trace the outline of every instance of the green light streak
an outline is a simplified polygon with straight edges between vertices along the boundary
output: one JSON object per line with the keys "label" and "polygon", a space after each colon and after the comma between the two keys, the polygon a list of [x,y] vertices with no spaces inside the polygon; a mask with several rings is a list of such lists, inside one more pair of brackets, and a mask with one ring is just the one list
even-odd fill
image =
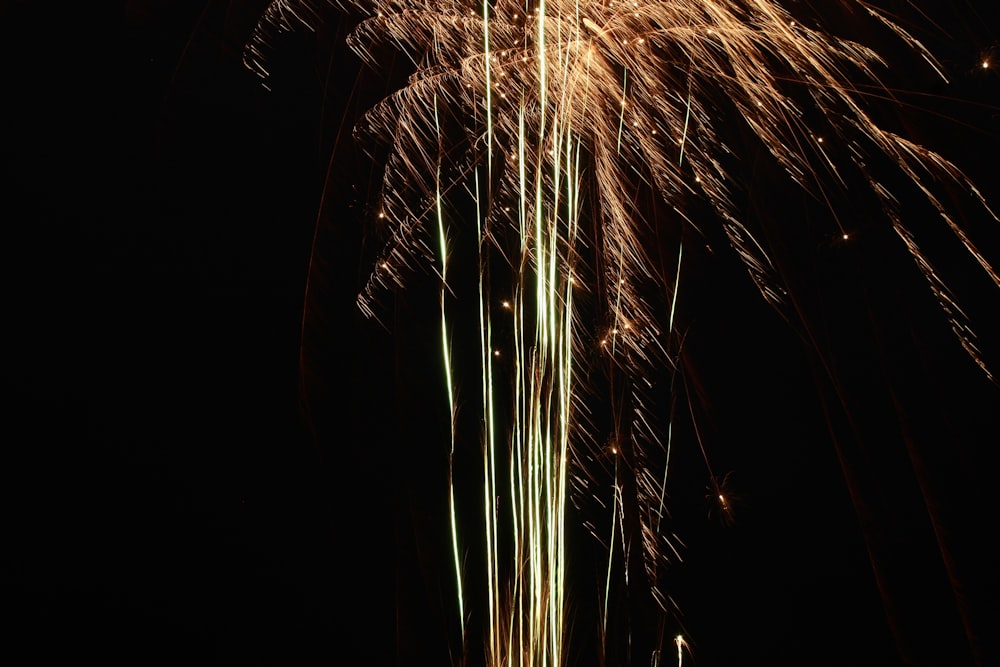
{"label": "green light streak", "polygon": [[[451,345],[446,308],[448,255],[447,233],[442,206],[442,195],[440,187],[440,160],[438,160],[435,176],[435,211],[437,223],[441,271],[440,307],[442,352],[450,417],[450,443],[448,476],[450,528],[457,589],[457,598],[461,636],[465,638],[464,615],[464,598],[458,539],[454,479],[454,459],[456,443],[456,406],[451,355]],[[440,128],[436,96],[434,106],[435,128],[440,139]]]}

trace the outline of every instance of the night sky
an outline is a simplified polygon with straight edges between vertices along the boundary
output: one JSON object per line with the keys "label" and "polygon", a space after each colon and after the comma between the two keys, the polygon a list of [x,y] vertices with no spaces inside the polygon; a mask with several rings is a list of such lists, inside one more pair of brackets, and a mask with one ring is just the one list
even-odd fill
{"label": "night sky", "polygon": [[[350,143],[350,123],[385,84],[347,52],[336,11],[323,31],[289,34],[276,45],[269,91],[241,62],[241,52],[265,3],[152,0],[66,8],[32,2],[0,2],[5,316],[4,376],[9,386],[0,471],[0,592],[5,619],[0,635],[7,664],[71,664],[93,659],[107,664],[332,665],[446,665],[455,646],[445,494],[446,416],[432,289],[417,277],[412,291],[389,297],[387,326],[363,318],[354,302],[375,243],[365,228],[365,195],[373,170]],[[868,246],[846,251],[832,240],[787,269],[803,279],[802,305],[821,353],[811,353],[802,333],[765,306],[743,269],[722,251],[694,259],[688,304],[691,378],[704,397],[704,435],[716,474],[730,472],[736,520],[730,527],[709,516],[704,469],[695,454],[679,454],[674,517],[688,549],[671,576],[696,665],[975,665],[942,559],[955,559],[955,584],[970,597],[973,628],[997,628],[996,474],[1000,394],[963,354],[910,265],[881,254],[890,235],[873,234]],[[987,0],[974,0],[975,21],[943,20],[953,39],[935,38],[955,76],[948,97],[917,98],[948,117],[918,116],[912,130],[962,164],[1000,208],[1000,189],[992,170],[1000,143],[1000,77],[976,65],[1000,45],[1000,27]],[[960,269],[955,275],[980,328],[983,351],[1000,371],[996,287]],[[592,600],[583,598],[572,636],[593,641]],[[582,596],[591,595],[587,536],[573,535],[581,550]],[[980,229],[986,253],[1000,264],[1000,232]],[[983,635],[984,666],[999,658],[994,630]],[[582,648],[572,664],[598,664]],[[833,383],[820,361],[835,363]]]}

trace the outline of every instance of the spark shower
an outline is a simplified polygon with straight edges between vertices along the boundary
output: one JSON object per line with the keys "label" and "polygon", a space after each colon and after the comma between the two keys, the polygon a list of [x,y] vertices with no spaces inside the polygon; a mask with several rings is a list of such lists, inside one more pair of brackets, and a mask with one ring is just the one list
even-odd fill
{"label": "spark shower", "polygon": [[[454,619],[463,643],[481,640],[487,665],[521,666],[566,665],[569,629],[566,522],[579,514],[603,549],[605,577],[600,633],[607,633],[615,585],[644,586],[665,618],[675,607],[664,573],[683,556],[683,535],[673,534],[667,504],[671,451],[678,446],[698,448],[712,473],[703,442],[674,442],[684,371],[680,358],[685,332],[675,319],[689,249],[722,239],[734,250],[763,298],[791,322],[797,317],[774,245],[740,197],[740,156],[757,150],[828,213],[829,236],[848,244],[858,232],[849,201],[855,197],[875,207],[914,261],[969,359],[988,375],[990,371],[967,316],[907,213],[919,198],[987,280],[1000,287],[1000,277],[944,194],[955,190],[991,224],[999,221],[976,187],[955,164],[883,122],[873,106],[894,107],[894,91],[883,81],[890,63],[876,48],[831,32],[807,7],[801,17],[774,0],[584,1],[347,0],[341,10],[363,14],[348,42],[364,62],[377,67],[388,50],[404,54],[412,67],[407,82],[370,109],[357,126],[358,137],[382,148],[383,181],[371,193],[371,214],[387,239],[357,300],[364,313],[378,319],[380,299],[418,270],[431,269],[438,281],[442,397],[452,416],[450,451],[482,451],[481,477],[473,482],[450,476],[450,535],[455,582]],[[269,6],[245,57],[248,65],[265,75],[271,31],[317,25],[333,7],[317,0],[277,0]],[[947,70],[898,20],[870,3],[847,2],[854,22],[943,81]],[[455,377],[474,359],[479,437],[458,430],[459,409],[472,410]],[[688,644],[681,636],[663,638],[652,656],[635,656],[634,665],[684,661]],[[725,517],[731,510],[722,479],[711,476],[717,508]],[[471,534],[457,516],[477,507],[480,530]],[[481,563],[466,560],[472,543],[485,553]]]}

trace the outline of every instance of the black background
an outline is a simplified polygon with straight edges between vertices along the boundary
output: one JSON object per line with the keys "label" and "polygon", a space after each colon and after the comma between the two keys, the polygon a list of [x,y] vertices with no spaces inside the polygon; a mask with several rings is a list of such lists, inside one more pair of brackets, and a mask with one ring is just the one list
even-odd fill
{"label": "black background", "polygon": [[[442,664],[455,644],[443,496],[444,389],[436,372],[434,327],[418,314],[433,294],[397,300],[395,327],[364,320],[353,303],[370,246],[364,228],[365,161],[327,162],[352,152],[341,118],[364,108],[367,88],[352,97],[359,65],[342,45],[346,22],[286,35],[276,46],[268,91],[240,60],[264,2],[123,2],[104,7],[5,2],[2,8],[5,377],[11,389],[3,442],[0,583],[6,620],[0,633],[7,664],[97,661],[134,664]],[[738,267],[708,259],[697,285],[696,326],[691,351],[709,407],[707,436],[716,472],[733,471],[737,521],[730,528],[706,519],[699,476],[675,509],[688,548],[674,585],[696,665],[902,664],[883,607],[864,536],[881,524],[866,522],[867,500],[853,506],[842,465],[900,502],[889,515],[907,517],[879,542],[908,583],[916,610],[934,610],[904,630],[931,644],[920,664],[972,664],[921,497],[956,519],[942,525],[973,558],[963,584],[993,602],[997,577],[987,538],[995,519],[991,486],[1000,398],[955,347],[944,324],[906,319],[926,305],[899,298],[893,281],[861,290],[889,309],[875,342],[835,319],[823,322],[821,340],[843,341],[825,357],[840,363],[840,382],[825,384],[797,335],[762,304]],[[997,75],[976,67],[997,33],[983,1],[978,19],[943,43],[956,80],[947,93],[978,103],[949,105],[941,137],[989,194],[996,193]],[[315,272],[308,350],[300,347],[310,251],[317,218],[325,223],[323,264]],[[903,460],[952,469],[929,496],[915,492],[918,472]],[[842,437],[851,424],[863,433],[863,465]],[[827,295],[830,313],[855,312],[849,295]],[[905,449],[921,438],[938,442],[938,458]],[[893,369],[884,392],[870,388],[877,364]],[[833,389],[846,390],[854,422],[839,416]],[[890,394],[903,407],[887,419],[874,416]],[[979,312],[994,311],[997,293],[983,289]],[[573,633],[591,637],[584,615]],[[830,261],[830,275],[853,270]],[[377,91],[379,78],[360,79]]]}

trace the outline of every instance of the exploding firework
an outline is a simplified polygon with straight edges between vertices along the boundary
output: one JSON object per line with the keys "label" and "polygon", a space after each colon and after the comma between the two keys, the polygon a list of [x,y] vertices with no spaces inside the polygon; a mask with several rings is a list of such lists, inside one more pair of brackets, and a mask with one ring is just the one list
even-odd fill
{"label": "exploding firework", "polygon": [[[826,212],[829,238],[848,244],[860,233],[855,208],[877,208],[919,270],[971,361],[990,374],[970,323],[907,213],[918,198],[991,284],[1000,287],[1000,277],[949,205],[949,193],[958,191],[990,223],[998,220],[972,182],[945,157],[907,138],[883,112],[895,104],[883,55],[771,0],[715,2],[543,0],[537,3],[398,0],[372,3],[360,0],[342,9],[364,12],[349,42],[365,61],[376,66],[388,50],[404,53],[413,67],[404,85],[367,111],[356,129],[385,165],[370,207],[387,240],[357,301],[367,315],[378,318],[381,298],[420,268],[432,268],[438,280],[441,346],[452,425],[450,455],[471,447],[484,453],[478,482],[450,478],[452,556],[456,575],[456,617],[464,643],[478,632],[467,627],[466,589],[485,590],[484,657],[489,665],[559,665],[567,663],[567,524],[571,499],[604,550],[601,634],[613,633],[617,586],[642,587],[664,617],[676,611],[665,574],[684,552],[672,526],[666,500],[675,425],[689,412],[693,438],[711,478],[708,496],[725,522],[734,516],[726,475],[715,475],[700,437],[682,360],[685,333],[676,313],[690,254],[725,246],[738,257],[763,298],[794,325],[800,318],[783,253],[782,235],[747,209],[747,155],[762,156]],[[324,2],[274,1],[248,53],[248,64],[264,72],[269,31],[321,20]],[[900,23],[868,3],[854,2],[855,19],[894,42],[943,80],[946,71]],[[481,438],[469,444],[458,431],[458,367],[477,368]],[[637,664],[668,655],[672,640],[681,661],[686,640],[670,638],[661,636]],[[479,508],[480,535],[463,530],[462,504]],[[483,543],[482,571],[464,568],[469,542]]]}

